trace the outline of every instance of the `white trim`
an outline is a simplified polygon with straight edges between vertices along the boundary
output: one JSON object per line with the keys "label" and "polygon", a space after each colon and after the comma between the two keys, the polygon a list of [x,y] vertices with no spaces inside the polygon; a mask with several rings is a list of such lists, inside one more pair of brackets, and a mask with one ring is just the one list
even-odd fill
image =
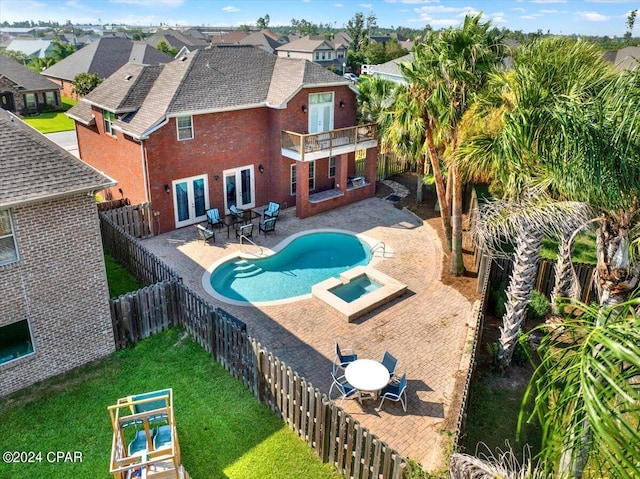
{"label": "white trim", "polygon": [[[224,197],[224,209],[226,214],[230,214],[229,206],[227,203],[227,195],[226,191],[227,187],[226,183],[227,179],[227,176],[235,176],[236,194],[236,207],[240,209],[248,209],[255,208],[255,169],[253,164],[243,166],[224,170],[222,171]],[[241,172],[245,170],[250,170],[250,188],[251,202],[246,204],[238,204],[237,200],[242,191],[238,186],[241,181]]]}
{"label": "white trim", "polygon": [[[209,197],[208,174],[203,174],[175,180],[172,180],[171,194],[174,211],[174,223],[176,228],[180,228],[201,222],[206,220],[206,210],[208,210],[210,206]],[[180,221],[178,217],[178,210],[177,197],[175,193],[176,189],[175,188],[177,183],[187,183],[187,196],[189,201],[194,201],[192,186],[194,181],[200,179],[204,179],[204,213],[200,216],[192,216],[195,212],[195,205],[187,205],[189,210],[189,217],[185,220]]]}
{"label": "white trim", "polygon": [[11,232],[4,235],[0,236],[0,239],[9,238],[10,236],[13,240],[14,249],[15,253],[15,258],[11,260],[4,263],[0,263],[0,266],[4,266],[9,265],[20,262],[20,252],[18,246],[15,229],[13,224],[12,213],[8,207],[7,209],[0,209],[0,212],[5,210],[8,214],[10,231]]}

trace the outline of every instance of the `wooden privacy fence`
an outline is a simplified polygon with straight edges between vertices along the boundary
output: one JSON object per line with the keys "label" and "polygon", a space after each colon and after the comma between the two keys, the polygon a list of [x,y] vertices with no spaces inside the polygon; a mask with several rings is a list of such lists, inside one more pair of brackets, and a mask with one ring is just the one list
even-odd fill
{"label": "wooden privacy fence", "polygon": [[99,209],[99,212],[104,215],[114,224],[123,229],[126,233],[135,238],[143,239],[154,235],[153,222],[153,213],[149,203],[144,203],[132,206],[126,205],[117,208],[109,209]]}
{"label": "wooden privacy fence", "polygon": [[[536,290],[543,294],[549,298],[553,289],[555,280],[555,261],[546,259],[539,262],[536,280]],[[594,299],[593,281],[592,281],[595,265],[580,263],[575,263],[574,266],[581,290],[581,295],[580,300],[585,303],[588,303]],[[513,261],[509,258],[493,258],[490,276],[490,284],[496,285],[505,280],[509,281],[513,267]]]}
{"label": "wooden privacy fence", "polygon": [[153,334],[176,325],[184,327],[206,351],[228,371],[282,418],[291,429],[313,449],[323,462],[331,463],[345,478],[364,479],[400,479],[410,473],[410,466],[398,453],[370,432],[306,380],[248,335],[244,323],[226,312],[211,305],[179,281],[171,280],[149,286],[111,301],[113,327],[118,349],[133,344]]}
{"label": "wooden privacy fence", "polygon": [[411,170],[412,166],[408,160],[400,157],[396,154],[392,152],[378,153],[376,180],[379,181],[404,172]]}
{"label": "wooden privacy fence", "polygon": [[173,280],[181,281],[181,277],[177,273],[144,247],[133,237],[116,224],[104,213],[99,213],[100,221],[100,225],[103,247],[106,252],[121,263],[139,280],[146,285],[154,284],[159,282]]}

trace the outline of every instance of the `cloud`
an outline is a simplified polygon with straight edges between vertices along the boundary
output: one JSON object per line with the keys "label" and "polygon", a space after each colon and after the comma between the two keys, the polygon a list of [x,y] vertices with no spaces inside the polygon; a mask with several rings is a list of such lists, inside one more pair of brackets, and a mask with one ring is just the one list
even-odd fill
{"label": "cloud", "polygon": [[538,17],[535,15],[525,15],[518,17],[521,19],[530,20],[534,20]]}
{"label": "cloud", "polygon": [[232,6],[226,6],[228,7],[223,7],[222,10],[228,13],[238,12],[240,9],[236,7]]}
{"label": "cloud", "polygon": [[185,0],[109,0],[110,3],[123,4],[127,4],[138,5],[148,7],[159,7],[157,6],[166,7],[178,7],[183,5]]}
{"label": "cloud", "polygon": [[544,9],[539,11],[541,12],[539,13],[546,14],[554,14],[560,12],[557,10],[550,10]]}
{"label": "cloud", "polygon": [[579,18],[586,21],[597,22],[601,22],[606,21],[610,19],[610,17],[599,13],[594,11],[577,11],[576,14]]}
{"label": "cloud", "polygon": [[392,3],[413,4],[434,3],[438,3],[441,1],[439,0],[385,0],[385,3]]}
{"label": "cloud", "polygon": [[515,7],[517,8],[512,8],[511,10],[520,12],[521,13],[526,13],[526,10],[525,9],[520,7]]}
{"label": "cloud", "polygon": [[428,13],[451,13],[465,11],[472,7],[449,7],[441,5],[436,6],[427,6],[419,7],[414,9],[416,12],[425,14]]}
{"label": "cloud", "polygon": [[567,3],[567,0],[530,0],[532,4],[533,3],[544,4],[563,3]]}
{"label": "cloud", "polygon": [[338,8],[342,8],[343,6],[343,4],[337,3],[333,5],[335,6],[333,7]]}

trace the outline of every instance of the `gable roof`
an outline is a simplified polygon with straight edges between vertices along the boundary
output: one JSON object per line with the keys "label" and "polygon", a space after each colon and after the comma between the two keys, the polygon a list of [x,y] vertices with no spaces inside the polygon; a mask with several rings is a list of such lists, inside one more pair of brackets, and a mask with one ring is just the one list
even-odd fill
{"label": "gable roof", "polygon": [[10,51],[22,52],[29,58],[44,58],[52,48],[52,44],[51,40],[37,39],[32,38],[28,39],[14,39],[7,45],[6,49]]}
{"label": "gable roof", "polygon": [[334,49],[333,45],[328,41],[321,37],[316,37],[307,35],[307,36],[301,38],[281,46],[276,49],[279,51],[293,51],[309,53],[313,52],[324,45],[325,45],[327,49]]}
{"label": "gable roof", "polygon": [[13,206],[76,194],[93,192],[114,186],[116,182],[75,157],[12,114],[0,109],[0,143],[4,146],[0,150],[0,208],[7,208]]}
{"label": "gable roof", "polygon": [[615,66],[619,70],[633,70],[638,68],[640,64],[640,47],[633,47],[629,46],[616,51],[608,51],[603,54],[604,58]]}
{"label": "gable roof", "polygon": [[80,73],[96,74],[101,78],[107,78],[128,62],[155,65],[170,62],[173,58],[143,42],[134,42],[125,38],[111,37],[105,37],[88,45],[43,71],[43,75],[50,77],[71,81]]}
{"label": "gable roof", "polygon": [[86,124],[92,121],[91,109],[86,106],[91,105],[124,114],[113,124],[116,128],[136,138],[143,138],[170,117],[259,107],[284,108],[288,100],[303,87],[334,85],[350,85],[349,81],[316,64],[300,59],[279,58],[258,48],[250,46],[221,46],[202,50],[197,50],[168,64],[155,67],[135,65],[126,65],[96,88],[68,112],[69,116]]}
{"label": "gable roof", "polygon": [[243,45],[250,45],[262,47],[268,51],[271,52],[280,46],[280,44],[277,39],[278,38],[273,38],[273,34],[267,34],[271,32],[263,31],[258,32],[254,32],[245,37],[238,41],[238,44]]}
{"label": "gable roof", "polygon": [[60,86],[5,55],[0,55],[0,78],[5,77],[17,86],[15,87],[26,91],[42,91],[61,90]]}
{"label": "gable roof", "polygon": [[215,32],[210,34],[211,44],[238,44],[239,41],[249,35],[249,32],[239,31],[232,31],[230,32]]}
{"label": "gable roof", "polygon": [[[205,48],[209,43],[202,37],[189,36],[177,30],[168,29],[159,31],[144,40],[146,43],[156,48],[161,41],[165,41],[170,47],[176,48],[179,50],[184,47],[187,46],[189,50],[193,50],[197,48]],[[198,32],[194,30],[189,30],[193,32]]]}

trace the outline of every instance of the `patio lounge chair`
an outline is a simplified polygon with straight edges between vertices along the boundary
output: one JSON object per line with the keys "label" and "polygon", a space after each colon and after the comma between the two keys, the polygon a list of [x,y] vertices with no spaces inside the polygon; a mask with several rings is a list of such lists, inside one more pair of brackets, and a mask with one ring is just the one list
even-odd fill
{"label": "patio lounge chair", "polygon": [[344,369],[350,363],[357,360],[357,354],[351,349],[341,350],[337,341],[335,346],[336,354],[333,371],[334,375],[340,368]]}
{"label": "patio lounge chair", "polygon": [[214,231],[207,228],[199,224],[196,227],[198,232],[198,236],[200,240],[201,240],[205,243],[210,240],[214,240],[212,241],[215,242],[215,238]]}
{"label": "patio lounge chair", "polygon": [[386,367],[389,372],[390,377],[392,382],[396,382],[394,379],[394,374],[396,367],[397,363],[397,359],[392,355],[389,352],[385,351],[382,361],[382,364]]}
{"label": "patio lounge chair", "polygon": [[404,412],[406,412],[406,387],[407,383],[406,372],[401,378],[397,384],[389,384],[382,390],[381,395],[382,399],[379,408],[382,408],[382,405],[385,399],[388,399],[394,401],[400,401],[402,405]]}
{"label": "patio lounge chair", "polygon": [[263,232],[266,236],[268,232],[273,232],[275,235],[275,229],[277,218],[278,217],[273,217],[271,218],[265,219],[264,221],[259,224],[259,231]]}
{"label": "patio lounge chair", "polygon": [[247,238],[252,238],[253,227],[253,223],[248,223],[248,224],[240,226],[240,227],[236,229],[236,238],[240,239],[243,236]]}
{"label": "patio lounge chair", "polygon": [[345,376],[337,376],[332,373],[333,382],[330,388],[329,393],[329,400],[331,397],[332,391],[334,387],[339,391],[341,395],[341,399],[340,406],[344,403],[344,399],[354,397],[359,397],[359,391],[346,381]]}
{"label": "patio lounge chair", "polygon": [[206,211],[208,227],[213,228],[222,228],[223,224],[222,220],[220,216],[218,208],[212,208]]}
{"label": "patio lounge chair", "polygon": [[266,218],[273,218],[278,217],[280,208],[280,204],[276,202],[269,202],[268,207],[264,210],[263,215]]}
{"label": "patio lounge chair", "polygon": [[231,205],[229,208],[231,214],[232,214],[237,217],[238,220],[244,220],[244,210],[242,209],[237,208],[235,205]]}

